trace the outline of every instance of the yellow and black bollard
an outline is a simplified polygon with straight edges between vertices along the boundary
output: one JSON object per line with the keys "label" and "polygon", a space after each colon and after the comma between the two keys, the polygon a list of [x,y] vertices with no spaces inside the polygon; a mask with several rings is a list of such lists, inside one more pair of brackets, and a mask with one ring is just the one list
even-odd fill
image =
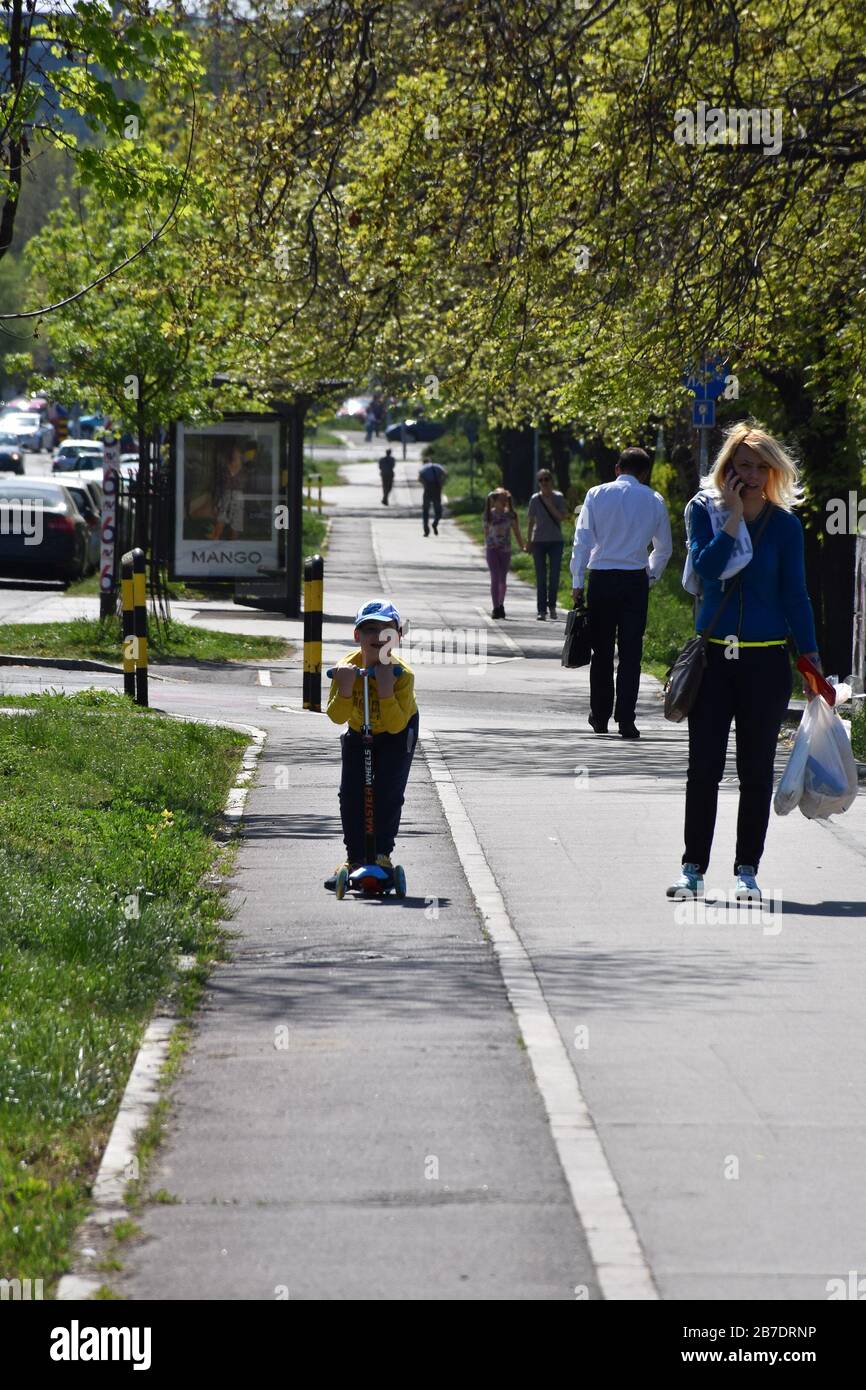
{"label": "yellow and black bollard", "polygon": [[124,678],[124,694],[135,700],[135,651],[134,628],[133,571],[133,557],[131,551],[121,558],[122,634],[122,659]]}
{"label": "yellow and black bollard", "polygon": [[323,601],[323,558],[319,555],[305,558],[304,567],[304,660],[303,683],[303,708],[321,712],[322,617]]}
{"label": "yellow and black bollard", "polygon": [[122,556],[123,651],[124,690],[139,705],[148,706],[148,640],[145,555],[139,547]]}

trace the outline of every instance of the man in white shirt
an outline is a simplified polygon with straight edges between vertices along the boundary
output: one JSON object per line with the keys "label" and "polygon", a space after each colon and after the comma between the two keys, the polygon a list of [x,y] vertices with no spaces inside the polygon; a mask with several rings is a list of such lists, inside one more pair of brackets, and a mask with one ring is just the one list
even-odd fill
{"label": "man in white shirt", "polygon": [[[616,480],[588,490],[575,530],[571,564],[574,602],[582,601],[586,569],[591,573],[587,602],[592,650],[590,670],[590,725],[597,734],[605,733],[612,713],[622,737],[634,739],[640,736],[635,723],[644,630],[646,626],[649,587],[659,579],[673,551],[670,524],[665,500],[648,486],[652,463],[645,449],[626,448],[616,464]],[[618,649],[615,700],[613,664],[615,644]]]}

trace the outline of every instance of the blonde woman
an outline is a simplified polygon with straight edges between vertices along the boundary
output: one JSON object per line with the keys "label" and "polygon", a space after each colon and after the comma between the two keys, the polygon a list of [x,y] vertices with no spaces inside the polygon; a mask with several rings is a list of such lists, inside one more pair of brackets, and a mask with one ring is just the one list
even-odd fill
{"label": "blonde woman", "polygon": [[812,608],[805,584],[803,527],[793,510],[803,500],[797,467],[787,450],[764,430],[746,421],[730,427],[709,474],[686,509],[688,562],[701,586],[696,631],[703,632],[735,580],[739,590],[729,598],[707,647],[707,666],[689,718],[689,755],[685,815],[685,847],[680,878],[666,890],[670,897],[701,896],[715,828],[719,784],[724,772],[730,725],[735,722],[739,803],[734,868],[737,899],[761,900],[756,878],[769,820],[777,739],[792,691],[787,641],[790,634],[798,650],[820,667]]}

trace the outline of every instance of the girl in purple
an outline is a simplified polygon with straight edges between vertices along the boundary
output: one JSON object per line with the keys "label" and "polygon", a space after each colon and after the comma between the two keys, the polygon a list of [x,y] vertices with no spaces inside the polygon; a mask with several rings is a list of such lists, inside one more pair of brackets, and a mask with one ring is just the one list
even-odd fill
{"label": "girl in purple", "polygon": [[525,547],[520,532],[519,521],[510,492],[500,486],[487,495],[484,512],[484,533],[486,558],[491,577],[492,615],[494,619],[505,618],[504,600],[511,559],[511,532],[514,531],[521,551]]}

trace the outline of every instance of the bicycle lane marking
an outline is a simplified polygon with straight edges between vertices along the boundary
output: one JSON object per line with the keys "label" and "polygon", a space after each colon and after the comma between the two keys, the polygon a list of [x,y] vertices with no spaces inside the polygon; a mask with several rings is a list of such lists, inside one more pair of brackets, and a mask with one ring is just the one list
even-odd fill
{"label": "bicycle lane marking", "polygon": [[552,1136],[578,1218],[585,1233],[602,1293],[607,1300],[656,1300],[660,1298],[618,1185],[611,1170],[566,1049],[546,1001],[530,957],[510,919],[504,901],[434,733],[428,727],[421,732],[420,744],[469,887],[493,944],[506,990],[520,1029],[549,1120]]}

